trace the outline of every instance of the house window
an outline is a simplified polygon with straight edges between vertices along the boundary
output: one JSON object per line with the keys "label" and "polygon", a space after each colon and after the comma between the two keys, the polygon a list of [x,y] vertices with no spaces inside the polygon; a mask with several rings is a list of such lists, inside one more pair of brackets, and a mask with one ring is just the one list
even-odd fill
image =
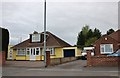
{"label": "house window", "polygon": [[26,53],[26,55],[30,55],[30,49],[29,48],[25,49],[27,50]]}
{"label": "house window", "polygon": [[12,57],[12,51],[13,53],[12,49],[8,49],[10,50],[9,55],[9,59],[13,58]]}
{"label": "house window", "polygon": [[40,34],[33,34],[32,37],[32,42],[40,42]]}
{"label": "house window", "polygon": [[49,48],[50,54],[51,55],[55,55],[55,53],[54,48]]}
{"label": "house window", "polygon": [[101,54],[106,54],[113,53],[113,44],[101,44],[100,46]]}
{"label": "house window", "polygon": [[36,55],[40,55],[40,48],[36,48]]}
{"label": "house window", "polygon": [[[46,51],[50,51],[50,55],[55,55],[55,49],[53,48],[46,48]],[[44,55],[44,49],[42,52],[42,55]]]}
{"label": "house window", "polygon": [[25,55],[26,54],[25,49],[17,49],[17,55]]}

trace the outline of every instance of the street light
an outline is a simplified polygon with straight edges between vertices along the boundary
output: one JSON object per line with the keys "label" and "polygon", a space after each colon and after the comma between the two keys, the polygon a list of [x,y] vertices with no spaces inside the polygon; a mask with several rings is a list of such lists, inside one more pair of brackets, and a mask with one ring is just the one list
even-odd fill
{"label": "street light", "polygon": [[44,0],[44,59],[45,67],[47,67],[46,61],[47,63],[46,56],[46,0]]}

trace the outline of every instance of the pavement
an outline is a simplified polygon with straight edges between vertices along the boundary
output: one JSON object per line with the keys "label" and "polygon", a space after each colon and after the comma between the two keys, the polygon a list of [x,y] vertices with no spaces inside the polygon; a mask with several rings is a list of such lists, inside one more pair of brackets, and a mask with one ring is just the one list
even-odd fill
{"label": "pavement", "polygon": [[6,61],[6,64],[2,67],[21,67],[22,68],[27,67],[25,68],[30,67],[34,67],[35,68],[40,67],[44,67],[45,65],[44,61]]}
{"label": "pavement", "polygon": [[2,75],[5,76],[114,76],[118,77],[119,73],[118,74],[118,70],[119,72],[118,67],[85,67],[86,63],[86,60],[78,60],[76,61],[70,62],[59,65],[47,67],[46,69],[44,66],[44,62],[42,61],[7,61],[5,66],[2,67]]}

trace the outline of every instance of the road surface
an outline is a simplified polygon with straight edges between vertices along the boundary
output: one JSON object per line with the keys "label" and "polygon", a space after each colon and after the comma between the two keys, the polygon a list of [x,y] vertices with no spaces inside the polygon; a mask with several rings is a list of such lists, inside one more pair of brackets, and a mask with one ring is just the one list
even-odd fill
{"label": "road surface", "polygon": [[86,61],[84,60],[78,60],[76,61],[75,61],[59,65],[53,66],[47,68],[41,67],[20,67],[14,66],[16,67],[12,66],[14,67],[11,66],[3,67],[2,74],[4,76],[118,76],[118,67],[83,67],[86,65]]}

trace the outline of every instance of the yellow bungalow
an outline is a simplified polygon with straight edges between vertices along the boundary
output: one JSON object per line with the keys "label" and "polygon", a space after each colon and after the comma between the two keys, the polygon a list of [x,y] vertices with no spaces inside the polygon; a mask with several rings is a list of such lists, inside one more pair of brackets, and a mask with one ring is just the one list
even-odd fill
{"label": "yellow bungalow", "polygon": [[[12,54],[12,55],[11,59],[14,60],[44,60],[44,55],[43,51],[44,43],[43,44],[44,38],[44,32],[40,33],[39,33],[35,31],[34,33],[29,35],[29,39],[26,40],[16,45],[11,48]],[[51,51],[50,52],[50,58],[57,58],[72,57],[76,57],[81,56],[81,52],[77,47],[73,47],[69,44],[64,41],[53,34],[49,32],[46,32],[46,39],[47,37],[46,42],[47,50]],[[10,55],[9,53],[8,55]]]}

